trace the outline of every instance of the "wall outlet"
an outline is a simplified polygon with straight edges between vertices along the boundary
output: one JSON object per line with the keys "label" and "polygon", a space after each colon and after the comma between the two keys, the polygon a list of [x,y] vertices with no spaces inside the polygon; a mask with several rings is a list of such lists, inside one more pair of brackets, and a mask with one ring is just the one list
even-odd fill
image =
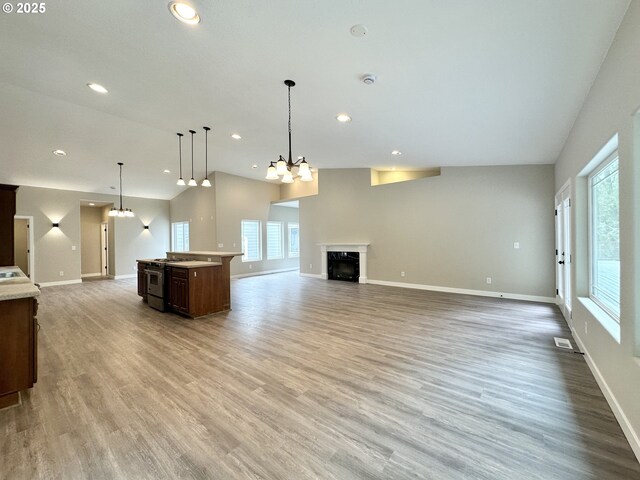
{"label": "wall outlet", "polygon": [[223,248],[224,246],[224,244],[222,243],[218,243],[218,248]]}
{"label": "wall outlet", "polygon": [[250,269],[252,269],[252,265],[250,263],[249,268]]}
{"label": "wall outlet", "polygon": [[76,251],[76,246],[75,245],[71,247],[72,252],[73,251]]}
{"label": "wall outlet", "polygon": [[210,258],[209,256],[207,259],[208,262],[211,262],[212,260],[211,256]]}
{"label": "wall outlet", "polygon": [[136,271],[137,270],[137,266],[133,265],[135,266],[132,266],[132,271]]}
{"label": "wall outlet", "polygon": [[513,248],[515,249],[519,249],[520,247],[520,246],[519,242],[514,242],[513,244]]}
{"label": "wall outlet", "polygon": [[236,247],[236,243],[233,243],[233,247]]}
{"label": "wall outlet", "polygon": [[490,277],[486,277],[486,284],[492,284],[492,278]]}
{"label": "wall outlet", "polygon": [[64,276],[64,271],[60,271],[59,274],[60,277]]}
{"label": "wall outlet", "polygon": [[313,267],[314,266],[310,263],[309,265],[309,269],[312,269]]}
{"label": "wall outlet", "polygon": [[401,273],[400,271],[400,276],[403,277],[405,277],[405,273],[403,270]]}

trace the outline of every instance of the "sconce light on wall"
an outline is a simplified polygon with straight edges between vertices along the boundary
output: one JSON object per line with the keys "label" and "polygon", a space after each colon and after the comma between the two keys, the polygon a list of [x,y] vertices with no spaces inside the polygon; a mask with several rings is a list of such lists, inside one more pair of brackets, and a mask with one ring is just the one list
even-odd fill
{"label": "sconce light on wall", "polygon": [[55,228],[59,228],[59,223],[52,223],[52,227]]}
{"label": "sconce light on wall", "polygon": [[147,230],[149,230],[149,225],[144,225],[144,229]]}

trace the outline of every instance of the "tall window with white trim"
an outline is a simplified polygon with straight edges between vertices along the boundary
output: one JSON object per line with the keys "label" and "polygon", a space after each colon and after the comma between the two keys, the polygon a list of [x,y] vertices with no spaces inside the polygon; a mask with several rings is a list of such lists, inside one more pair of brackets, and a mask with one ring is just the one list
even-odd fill
{"label": "tall window with white trim", "polygon": [[290,258],[299,257],[299,223],[288,223],[288,244],[289,248],[288,255]]}
{"label": "tall window with white trim", "polygon": [[242,262],[258,261],[262,260],[262,255],[261,222],[257,220],[242,220],[241,225],[242,251],[243,253]]}
{"label": "tall window with white trim", "polygon": [[171,238],[172,248],[173,251],[189,251],[189,222],[186,221],[182,222],[172,222],[172,234]]}
{"label": "tall window with white trim", "polygon": [[267,259],[283,259],[283,227],[282,222],[267,222]]}
{"label": "tall window with white trim", "polygon": [[620,246],[619,223],[619,182],[618,153],[616,150],[588,176],[589,207],[589,234],[590,270],[589,293],[591,299],[615,320],[619,323],[620,315]]}

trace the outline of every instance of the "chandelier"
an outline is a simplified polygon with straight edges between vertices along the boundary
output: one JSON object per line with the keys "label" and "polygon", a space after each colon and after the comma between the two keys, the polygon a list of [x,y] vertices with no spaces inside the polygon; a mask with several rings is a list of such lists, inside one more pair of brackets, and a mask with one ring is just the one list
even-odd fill
{"label": "chandelier", "polygon": [[276,180],[282,177],[282,183],[294,183],[294,173],[293,169],[297,168],[297,174],[302,181],[309,182],[313,180],[310,168],[304,157],[299,157],[297,161],[292,161],[291,136],[291,87],[295,86],[295,82],[291,80],[285,80],[284,83],[288,89],[288,109],[289,113],[288,122],[288,139],[289,149],[288,160],[286,160],[280,155],[278,160],[275,162],[272,161],[268,167],[266,179],[271,180]]}
{"label": "chandelier", "polygon": [[135,216],[132,210],[128,208],[124,209],[123,207],[122,194],[122,166],[125,165],[121,162],[118,162],[119,167],[120,171],[120,181],[119,185],[120,189],[119,195],[120,203],[120,208],[117,210],[115,206],[111,208],[108,215],[112,217],[116,216],[119,217],[133,217]]}

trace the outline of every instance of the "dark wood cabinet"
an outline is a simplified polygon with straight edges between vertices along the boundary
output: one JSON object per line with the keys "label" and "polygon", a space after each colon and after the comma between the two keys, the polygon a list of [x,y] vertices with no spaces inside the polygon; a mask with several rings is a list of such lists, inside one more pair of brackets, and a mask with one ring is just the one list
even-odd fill
{"label": "dark wood cabinet", "polygon": [[38,324],[36,319],[38,303],[35,297],[7,300],[0,302],[0,408],[19,403],[19,392],[32,387],[37,380],[37,334]]}
{"label": "dark wood cabinet", "polygon": [[223,276],[223,267],[219,264],[193,268],[168,267],[168,307],[175,311],[193,317],[197,317],[230,309],[225,304],[225,294]]}
{"label": "dark wood cabinet", "polygon": [[16,211],[16,194],[17,186],[0,184],[0,266],[11,266],[15,264],[14,253],[14,219]]}

